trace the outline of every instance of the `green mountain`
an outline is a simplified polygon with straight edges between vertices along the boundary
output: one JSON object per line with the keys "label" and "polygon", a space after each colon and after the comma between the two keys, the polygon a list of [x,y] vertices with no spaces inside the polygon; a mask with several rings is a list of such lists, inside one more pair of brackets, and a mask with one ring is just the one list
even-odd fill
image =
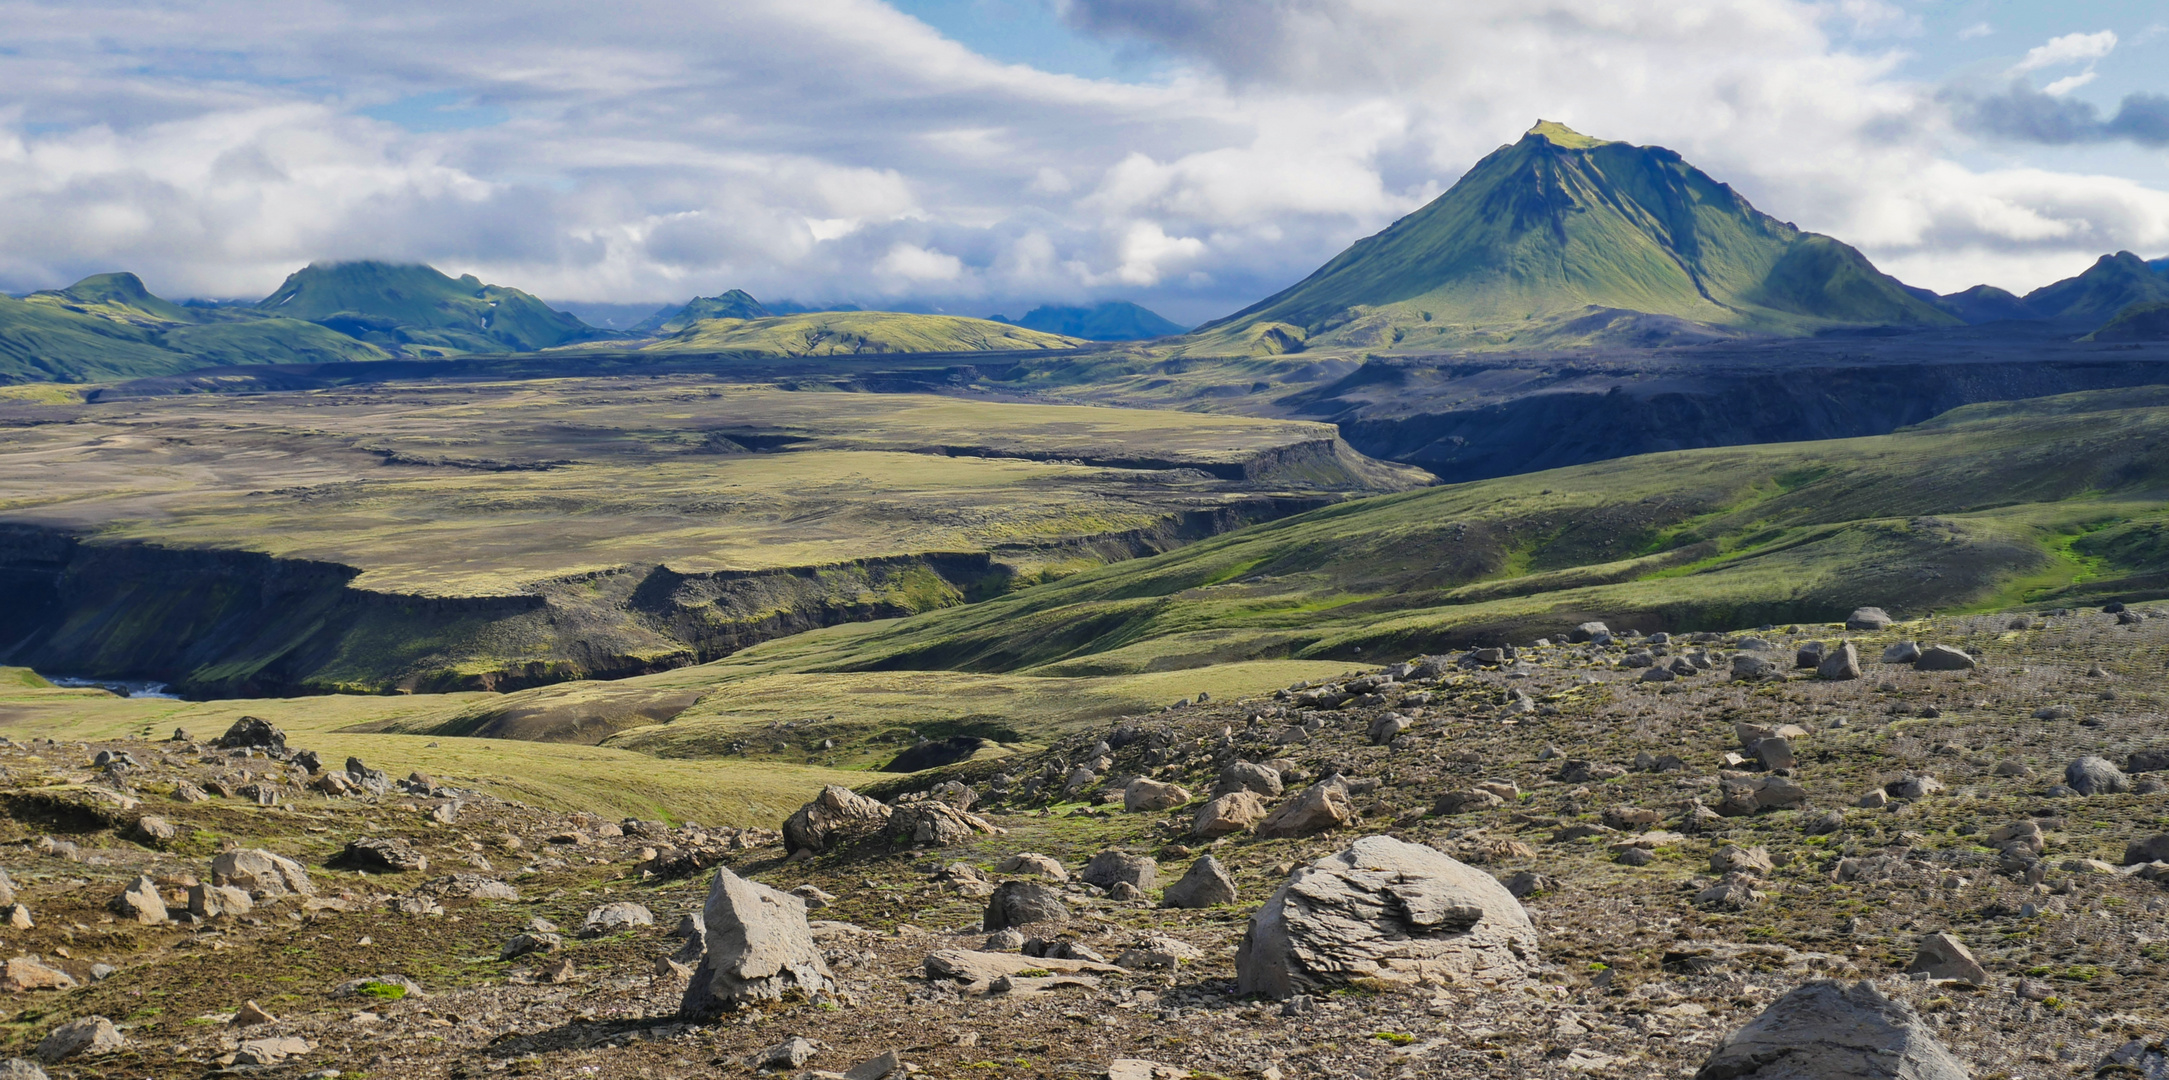
{"label": "green mountain", "polygon": [[249,364],[302,363],[385,359],[387,353],[332,329],[288,318],[269,318],[245,308],[177,306],[150,293],[133,273],[96,274],[64,289],[39,292],[20,299],[0,296],[0,383],[102,381],[164,375],[208,367]]}
{"label": "green mountain", "polygon": [[[1862,325],[1956,325],[1959,319],[1918,299],[1849,246],[1766,215],[1668,149],[1597,140],[1542,121],[1520,140],[1487,156],[1434,202],[1352,246],[1303,281],[1242,311],[1199,328],[1212,344],[1269,353],[1318,344],[1403,349],[1567,339],[1615,327],[1614,313],[1637,313],[1683,329],[1797,335],[1832,327]],[[1659,324],[1632,319],[1637,334]]]}
{"label": "green mountain", "polygon": [[2041,318],[2023,299],[1998,287],[1982,284],[1956,293],[1939,295],[1930,290],[1908,287],[1908,292],[1927,303],[1954,316],[1969,325],[2008,320],[2035,320]]}
{"label": "green mountain", "polygon": [[891,312],[829,311],[746,319],[731,318],[698,320],[666,338],[643,347],[647,351],[717,353],[770,356],[821,356],[1069,349],[1085,344],[1079,340],[991,321],[955,316]]}
{"label": "green mountain", "polygon": [[2093,266],[2078,275],[2029,292],[2024,298],[2025,305],[2041,318],[2076,327],[2097,328],[2131,305],[2169,301],[2169,278],[2155,271],[2151,265],[2126,250],[2114,254],[2101,256]]}
{"label": "green mountain", "polygon": [[1011,320],[999,315],[991,316],[991,321],[1007,323],[1032,330],[1095,341],[1123,341],[1148,339],[1182,334],[1185,328],[1139,305],[1124,301],[1107,301],[1091,307],[1043,306],[1033,309],[1020,319]]}
{"label": "green mountain", "polygon": [[2120,311],[2106,323],[2089,335],[2085,340],[2116,342],[2155,341],[2169,341],[2169,301],[2152,301],[2132,304]]}
{"label": "green mountain", "polygon": [[518,289],[484,284],[470,274],[454,279],[427,265],[363,261],[309,265],[289,276],[281,287],[257,305],[260,312],[319,324],[394,353],[428,357],[463,353],[524,352],[615,335],[595,329]]}
{"label": "green mountain", "polygon": [[675,334],[695,322],[707,319],[747,319],[766,318],[774,314],[743,290],[733,289],[716,297],[696,297],[675,310],[666,309],[632,327],[630,333],[646,336]]}

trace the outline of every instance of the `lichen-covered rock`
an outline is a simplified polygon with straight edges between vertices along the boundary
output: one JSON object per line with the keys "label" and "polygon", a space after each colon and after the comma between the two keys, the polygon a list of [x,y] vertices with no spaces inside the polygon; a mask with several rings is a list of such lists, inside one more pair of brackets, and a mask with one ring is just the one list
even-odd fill
{"label": "lichen-covered rock", "polygon": [[997,865],[997,872],[1044,877],[1057,882],[1069,881],[1069,874],[1059,861],[1039,853],[1026,852],[1008,856]]}
{"label": "lichen-covered rock", "polygon": [[159,925],[169,921],[167,909],[155,882],[147,876],[140,875],[121,894],[110,901],[109,907],[116,914],[144,925]]}
{"label": "lichen-covered rock", "polygon": [[792,852],[803,850],[820,853],[838,844],[872,835],[886,826],[892,814],[890,807],[838,785],[827,785],[816,798],[803,806],[784,822],[783,831],[786,849]]}
{"label": "lichen-covered rock", "polygon": [[1948,933],[1934,933],[1922,938],[1914,960],[1907,968],[1908,973],[1924,973],[1933,978],[1965,981],[1979,986],[1989,983],[1989,975],[1972,953],[1959,939]]}
{"label": "lichen-covered rock", "polygon": [[1888,998],[1867,981],[1848,986],[1830,980],[1804,984],[1774,1001],[1758,1018],[1722,1039],[1696,1076],[1696,1080],[1820,1080],[1842,1077],[1852,1080],[1966,1080],[1968,1073],[1938,1042],[1929,1028],[1905,1004]]}
{"label": "lichen-covered rock", "polygon": [[1951,646],[1937,644],[1924,648],[1912,665],[1919,671],[1941,671],[1972,670],[1977,663],[1972,656],[1961,650]]}
{"label": "lichen-covered rock", "polygon": [[37,1057],[48,1064],[76,1057],[95,1056],[112,1053],[124,1047],[125,1041],[113,1023],[104,1016],[91,1016],[72,1020],[57,1027],[40,1042],[36,1050]]}
{"label": "lichen-covered rock", "polygon": [[364,837],[347,843],[337,860],[341,865],[366,872],[391,873],[422,871],[428,868],[428,859],[404,839]]}
{"label": "lichen-covered rock", "polygon": [[745,1005],[832,994],[835,985],[807,921],[803,902],[788,894],[738,877],[727,868],[718,868],[702,914],[706,949],[682,999],[679,1014],[686,1021],[706,1021]]}
{"label": "lichen-covered rock", "polygon": [[0,991],[16,993],[34,990],[56,990],[69,989],[78,985],[77,979],[64,972],[27,957],[8,958],[0,969]]}
{"label": "lichen-covered rock", "polygon": [[1847,681],[1860,679],[1862,675],[1857,648],[1849,640],[1823,656],[1816,666],[1816,674],[1819,679],[1834,681]]}
{"label": "lichen-covered rock", "polygon": [[2086,796],[2128,792],[2132,786],[2128,776],[2113,763],[2099,756],[2087,755],[2072,761],[2065,771],[2065,784],[2080,794]]}
{"label": "lichen-covered rock", "polygon": [[1862,607],[1854,610],[1846,621],[1846,629],[1856,631],[1875,631],[1888,628],[1892,623],[1892,619],[1881,607]]}
{"label": "lichen-covered rock", "polygon": [[1498,881],[1429,847],[1382,836],[1363,837],[1344,851],[1300,869],[1254,914],[1237,953],[1238,994],[1256,993],[1278,998],[1364,979],[1390,984],[1467,983],[1496,986],[1522,983],[1537,958],[1537,934],[1524,909]]}

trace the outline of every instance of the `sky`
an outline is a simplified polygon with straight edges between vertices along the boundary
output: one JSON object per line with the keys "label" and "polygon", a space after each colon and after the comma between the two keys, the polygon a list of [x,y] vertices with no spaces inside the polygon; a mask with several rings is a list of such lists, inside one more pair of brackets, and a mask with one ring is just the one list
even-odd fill
{"label": "sky", "polygon": [[1017,316],[1035,304],[1133,300],[1187,324],[1228,313],[1298,280],[1350,243],[1433,199],[1480,158],[1545,118],[1598,137],[1669,146],[1773,215],[1850,242],[1904,281],[1948,292],[1985,282],[2023,293],[2125,248],[2155,259],[2169,251],[2169,6],[2137,0],[647,0],[465,4],[403,0],[0,0],[0,292],[59,287],[90,273],[130,269],[166,297],[262,297],[304,263],[367,258],[421,261],[562,301],[654,305],[741,287],[763,299]]}

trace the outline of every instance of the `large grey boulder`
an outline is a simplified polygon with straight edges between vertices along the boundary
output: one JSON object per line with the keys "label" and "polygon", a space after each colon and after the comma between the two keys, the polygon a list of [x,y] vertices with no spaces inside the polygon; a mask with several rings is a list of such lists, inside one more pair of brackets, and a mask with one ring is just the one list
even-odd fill
{"label": "large grey boulder", "polygon": [[1281,999],[1362,979],[1401,985],[1447,982],[1496,986],[1521,984],[1538,955],[1536,930],[1518,901],[1494,878],[1429,847],[1382,836],[1368,836],[1343,851],[1297,870],[1253,917],[1237,952],[1238,994],[1258,993]]}
{"label": "large grey boulder", "polygon": [[1613,636],[1607,625],[1600,621],[1590,621],[1577,625],[1567,636],[1569,643],[1592,643],[1600,645],[1609,644]]}
{"label": "large grey boulder", "polygon": [[1162,907],[1184,909],[1199,909],[1236,902],[1237,891],[1233,880],[1223,865],[1213,856],[1207,855],[1199,858],[1181,878],[1163,891]]}
{"label": "large grey boulder", "polygon": [[2169,861],[2169,833],[2163,833],[2128,843],[2120,864],[2128,866],[2159,861]]}
{"label": "large grey boulder", "polygon": [[1816,666],[1817,677],[1824,680],[1839,681],[1857,680],[1862,677],[1857,648],[1849,640],[1825,654]]}
{"label": "large grey boulder", "polygon": [[222,853],[213,859],[211,868],[213,884],[241,889],[256,899],[286,896],[290,894],[313,896],[315,891],[306,869],[296,861],[261,849],[250,849]]}
{"label": "large grey boulder", "polygon": [[786,893],[738,877],[726,867],[718,867],[702,916],[706,949],[680,1004],[680,1019],[703,1022],[746,1005],[817,996],[833,992],[835,985],[809,926],[803,901]]}
{"label": "large grey boulder", "polygon": [[1967,1070],[1945,1050],[1920,1018],[1901,1002],[1891,1000],[1866,981],[1849,986],[1831,980],[1806,983],[1776,1000],[1753,1021],[1722,1039],[1694,1078],[1700,1080],[1968,1080]]}
{"label": "large grey boulder", "polygon": [[1921,671],[1946,671],[1969,670],[1975,667],[1977,663],[1972,656],[1955,647],[1937,644],[1926,647],[1914,662],[1915,669]]}
{"label": "large grey boulder", "polygon": [[1171,809],[1191,801],[1192,795],[1188,790],[1173,784],[1140,777],[1131,781],[1125,790],[1124,803],[1126,812],[1153,812]]}
{"label": "large grey boulder", "polygon": [[888,806],[838,785],[827,785],[816,798],[803,806],[786,820],[782,830],[787,851],[794,852],[804,850],[820,854],[836,844],[864,837],[879,831],[887,824],[892,812]]}
{"label": "large grey boulder", "polygon": [[988,932],[1040,923],[1063,924],[1069,922],[1070,914],[1057,890],[1025,881],[1009,881],[996,887],[983,916],[983,929]]}
{"label": "large grey boulder", "polygon": [[216,743],[218,747],[226,749],[254,749],[268,751],[284,751],[288,735],[265,719],[249,716],[243,716],[235,721]]}
{"label": "large grey boulder", "polygon": [[146,875],[140,875],[121,894],[110,901],[109,908],[116,914],[144,925],[159,925],[169,921],[168,911],[156,883]]}
{"label": "large grey boulder", "polygon": [[1916,956],[1907,969],[1908,973],[1924,973],[1935,979],[1961,980],[1976,985],[1986,985],[1989,981],[1989,975],[1977,959],[1959,939],[1949,933],[1934,933],[1922,938]]}
{"label": "large grey boulder", "polygon": [[891,810],[887,828],[889,835],[899,843],[923,847],[949,847],[966,842],[976,834],[996,834],[997,828],[981,817],[965,812],[949,802],[930,798],[919,798],[900,802]]}
{"label": "large grey boulder", "polygon": [[2131,790],[2131,782],[2124,772],[2111,762],[2101,757],[2088,755],[2081,757],[2070,763],[2065,772],[2065,784],[2082,795],[2121,793]]}
{"label": "large grey boulder", "polygon": [[1846,629],[1856,631],[1874,631],[1888,628],[1894,620],[1880,607],[1862,607],[1854,610],[1846,621]]}
{"label": "large grey boulder", "polygon": [[1215,798],[1242,791],[1248,791],[1267,798],[1278,797],[1283,792],[1283,781],[1278,771],[1265,765],[1242,761],[1229,763],[1220,773],[1213,794]]}
{"label": "large grey boulder", "polygon": [[1111,889],[1119,883],[1128,883],[1142,892],[1158,885],[1158,864],[1149,856],[1139,856],[1116,850],[1107,850],[1099,853],[1090,860],[1079,876],[1085,883],[1104,889]]}
{"label": "large grey boulder", "polygon": [[91,1016],[72,1020],[57,1027],[38,1044],[35,1053],[47,1065],[74,1057],[103,1055],[117,1051],[125,1045],[125,1041],[113,1023],[104,1016]]}
{"label": "large grey boulder", "polygon": [[1913,664],[1921,657],[1921,649],[1916,642],[1907,641],[1893,644],[1884,648],[1879,661],[1885,665],[1899,664]]}

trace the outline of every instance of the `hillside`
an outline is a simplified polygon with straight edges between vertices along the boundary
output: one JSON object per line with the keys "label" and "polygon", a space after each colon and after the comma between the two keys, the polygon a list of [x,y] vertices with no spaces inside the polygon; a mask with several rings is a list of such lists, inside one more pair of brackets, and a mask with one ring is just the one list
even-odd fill
{"label": "hillside", "polygon": [[2024,298],[2024,304],[2034,317],[2082,330],[2100,327],[2125,309],[2137,304],[2169,302],[2169,278],[2129,251],[2101,256],[2092,267],[2080,274],[2029,292]]}
{"label": "hillside", "polygon": [[238,315],[231,308],[185,308],[152,295],[133,273],[96,274],[65,289],[34,293],[22,299],[0,296],[0,383],[49,382],[74,383],[165,375],[212,366],[376,360],[386,358],[384,351],[331,329],[288,318],[266,318],[252,312]]}
{"label": "hillside", "polygon": [[1348,660],[1554,635],[1590,617],[1651,632],[1831,619],[1870,596],[1897,615],[2168,594],[2169,389],[2151,388],[1967,407],[1894,435],[1826,442],[1677,452],[1357,500],[1203,541],[1167,555],[1100,568],[970,607],[773,643],[674,677],[719,686],[739,677],[775,681],[793,672],[946,671],[1067,677],[1170,670],[1261,658]]}
{"label": "hillside", "polygon": [[1126,341],[1159,338],[1183,333],[1185,328],[1139,305],[1123,301],[1107,301],[1091,307],[1042,306],[1032,309],[1019,319],[1011,320],[999,315],[992,317],[993,321],[1010,323],[1027,329],[1095,341]]}
{"label": "hillside", "polygon": [[310,265],[288,277],[281,287],[256,305],[263,313],[320,324],[393,353],[425,357],[474,352],[522,352],[612,336],[553,309],[519,289],[482,283],[470,274],[454,279],[429,266],[361,261]]}
{"label": "hillside", "polygon": [[973,318],[888,312],[817,312],[749,319],[723,318],[698,320],[644,349],[649,351],[724,353],[776,356],[820,356],[899,353],[928,353],[1068,349],[1087,344],[1081,340]]}
{"label": "hillside", "polygon": [[1772,218],[1668,149],[1594,140],[1554,123],[1540,122],[1519,141],[1487,156],[1435,201],[1352,246],[1303,281],[1242,311],[1199,328],[1201,351],[1282,352],[1321,344],[1407,350],[1456,346],[1765,333],[1795,335],[1835,326],[1957,324],[1957,318],[1918,299],[1847,245]]}

